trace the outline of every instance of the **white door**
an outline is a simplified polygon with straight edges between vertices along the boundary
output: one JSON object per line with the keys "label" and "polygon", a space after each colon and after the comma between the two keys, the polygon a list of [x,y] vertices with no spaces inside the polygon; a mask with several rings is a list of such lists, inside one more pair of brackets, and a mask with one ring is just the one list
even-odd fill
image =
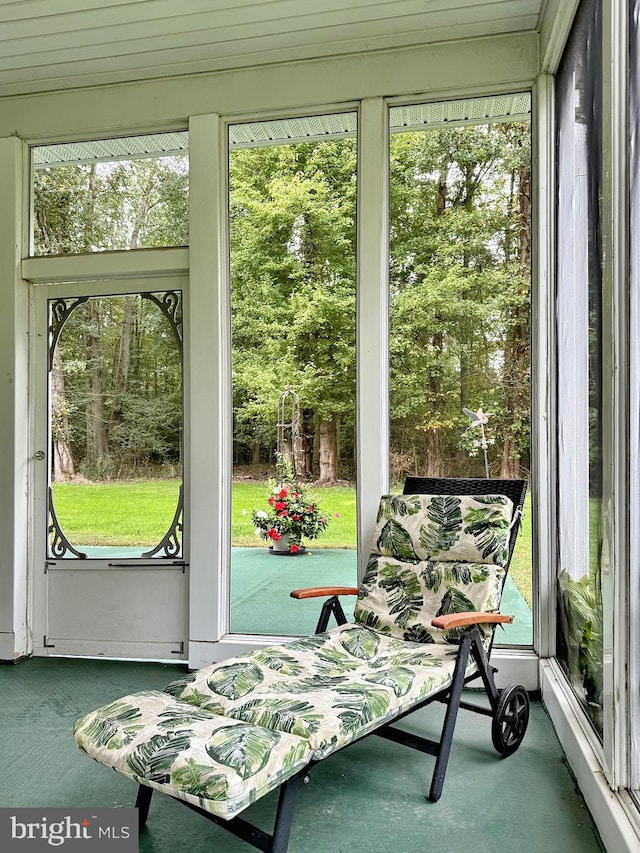
{"label": "white door", "polygon": [[187,658],[188,618],[188,572],[183,535],[183,399],[182,316],[186,279],[160,277],[138,280],[42,285],[34,286],[33,386],[35,418],[33,435],[34,475],[33,549],[34,559],[34,654],[76,655],[175,660]]}

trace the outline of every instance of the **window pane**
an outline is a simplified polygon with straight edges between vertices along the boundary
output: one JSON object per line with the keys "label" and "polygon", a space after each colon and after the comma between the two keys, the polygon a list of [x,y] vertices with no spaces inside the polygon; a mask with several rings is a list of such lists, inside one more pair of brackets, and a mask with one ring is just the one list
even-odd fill
{"label": "window pane", "polygon": [[[288,596],[293,588],[337,583],[356,584],[355,461],[355,232],[356,168],[355,117],[354,113],[229,127],[230,223],[234,436],[234,479],[232,487],[231,626],[233,633],[307,634],[313,632],[319,613],[318,600],[296,601]],[[288,477],[275,467],[279,456],[288,468]]]}
{"label": "window pane", "polygon": [[[390,359],[391,473],[397,489],[406,475],[521,478],[529,474],[530,371],[529,335],[531,234],[531,184],[529,95],[522,94],[509,97],[398,108],[391,111],[390,164]],[[527,512],[504,592],[503,609],[517,618],[498,639],[508,644],[532,643],[530,518]],[[488,417],[485,425],[474,415],[481,409]],[[491,120],[478,124],[478,111]]]}
{"label": "window pane", "polygon": [[55,255],[184,245],[188,244],[188,134],[184,132],[147,136],[33,147],[31,151],[32,161],[34,255]]}
{"label": "window pane", "polygon": [[602,109],[601,82],[601,3],[582,2],[557,77],[558,240],[557,271],[559,339],[558,359],[559,463],[560,558],[558,582],[557,654],[572,686],[598,732],[602,733],[603,652],[601,566],[602,538],[602,302],[600,205]]}

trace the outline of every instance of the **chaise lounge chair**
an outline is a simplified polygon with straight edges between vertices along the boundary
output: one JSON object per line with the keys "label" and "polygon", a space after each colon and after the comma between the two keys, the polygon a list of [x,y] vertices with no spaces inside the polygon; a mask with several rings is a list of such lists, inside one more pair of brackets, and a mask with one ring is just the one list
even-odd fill
{"label": "chaise lounge chair", "polygon": [[[496,625],[513,620],[497,611],[517,534],[526,488],[523,480],[438,479],[409,477],[401,494],[382,497],[367,569],[359,588],[317,588],[292,591],[293,598],[324,597],[316,635],[265,648],[208,666],[169,684],[164,692],[142,690],[87,714],[75,724],[75,736],[82,751],[138,783],[139,826],[145,826],[153,789],[164,792],[261,850],[282,853],[288,849],[296,791],[319,761],[372,733],[436,756],[429,798],[437,802],[441,794],[459,707],[490,716],[493,745],[502,757],[518,749],[527,728],[530,701],[524,688],[514,684],[498,692],[489,660]],[[435,700],[447,705],[440,741],[434,742],[406,732],[392,724]],[[280,791],[273,831],[271,835],[238,815],[252,803],[277,787]],[[488,698],[488,706],[462,700],[463,686],[479,677]],[[354,622],[348,623],[339,598],[357,593]],[[338,626],[327,630],[332,615]]]}

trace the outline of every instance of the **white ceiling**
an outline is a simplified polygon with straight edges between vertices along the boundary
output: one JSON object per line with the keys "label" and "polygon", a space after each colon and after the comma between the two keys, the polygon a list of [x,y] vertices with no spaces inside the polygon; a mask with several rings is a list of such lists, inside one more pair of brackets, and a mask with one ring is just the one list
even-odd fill
{"label": "white ceiling", "polygon": [[0,0],[0,97],[70,87],[133,80],[412,45],[431,42],[537,29],[545,0]]}

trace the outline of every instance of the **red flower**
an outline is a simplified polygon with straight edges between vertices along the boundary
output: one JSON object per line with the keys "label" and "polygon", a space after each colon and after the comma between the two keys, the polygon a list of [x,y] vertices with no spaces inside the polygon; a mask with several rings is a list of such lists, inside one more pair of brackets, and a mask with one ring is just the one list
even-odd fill
{"label": "red flower", "polygon": [[286,502],[281,501],[277,501],[275,504],[275,508],[276,512],[279,512],[285,509],[287,505]]}
{"label": "red flower", "polygon": [[281,538],[281,534],[274,528],[272,528],[266,531],[266,535],[270,538],[275,541],[279,540]]}
{"label": "red flower", "polygon": [[275,499],[273,496],[271,496],[267,499],[267,503],[272,506],[273,506]]}
{"label": "red flower", "polygon": [[282,488],[278,494],[279,499],[287,498],[286,497],[288,493],[288,489],[286,488]]}
{"label": "red flower", "polygon": [[297,513],[295,513],[291,515],[292,520],[296,521],[300,520],[301,516]]}
{"label": "red flower", "polygon": [[289,546],[289,551],[294,554],[298,552],[299,550],[299,546],[294,543]]}

